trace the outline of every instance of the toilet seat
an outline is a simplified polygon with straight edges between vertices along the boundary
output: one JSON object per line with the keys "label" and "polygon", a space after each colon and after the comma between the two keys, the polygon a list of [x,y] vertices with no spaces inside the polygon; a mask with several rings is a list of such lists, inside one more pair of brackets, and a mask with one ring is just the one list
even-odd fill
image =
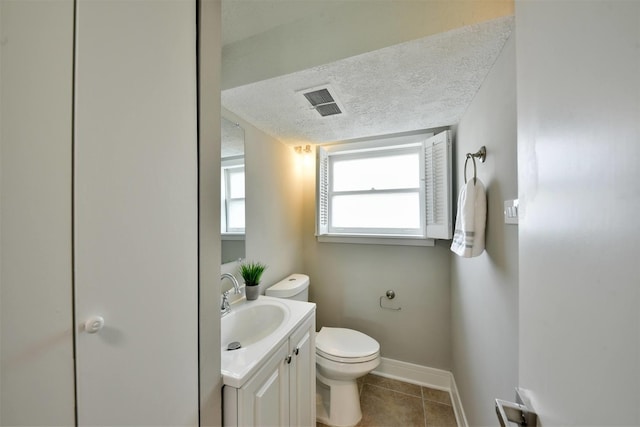
{"label": "toilet seat", "polygon": [[380,348],[379,343],[374,339],[358,331],[345,328],[334,328],[324,327],[316,334],[316,355],[334,361],[342,363],[362,363],[370,361],[378,357]]}
{"label": "toilet seat", "polygon": [[376,353],[365,357],[351,358],[342,358],[327,354],[321,351],[317,350],[316,355],[317,357],[326,359],[332,361],[345,364],[351,364],[364,363],[376,359],[379,355]]}

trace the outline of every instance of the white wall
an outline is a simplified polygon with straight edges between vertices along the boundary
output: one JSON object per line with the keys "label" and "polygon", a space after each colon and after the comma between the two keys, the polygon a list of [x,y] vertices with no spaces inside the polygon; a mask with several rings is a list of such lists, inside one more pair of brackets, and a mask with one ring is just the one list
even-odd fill
{"label": "white wall", "polygon": [[223,110],[223,116],[243,126],[245,139],[246,229],[246,259],[265,263],[268,267],[263,275],[261,291],[294,272],[303,272],[301,223],[302,207],[302,172],[301,157],[294,152],[293,148],[283,144],[227,110]]}
{"label": "white wall", "polygon": [[[515,57],[515,37],[513,33],[458,126],[456,142],[457,192],[464,184],[465,153],[477,151],[482,145],[486,146],[488,155],[485,163],[477,162],[477,172],[487,191],[488,210],[486,236],[486,251],[478,257],[467,259],[453,255],[451,279],[453,372],[469,425],[493,425],[497,422],[493,405],[495,397],[512,401],[517,383],[518,359],[518,226],[503,224],[503,200],[517,198],[517,155]],[[473,166],[469,160],[467,174],[470,179],[473,175]]]}
{"label": "white wall", "polygon": [[2,0],[0,4],[1,25],[0,118],[2,123],[0,153],[0,234],[1,238],[0,279],[0,425],[71,425],[75,424],[74,403],[71,230],[72,71],[73,67],[73,1],[10,1]]}
{"label": "white wall", "polygon": [[520,274],[519,378],[521,386],[528,390],[543,425],[640,425],[640,265],[638,261],[640,232],[638,214],[640,207],[640,1],[541,2],[521,1],[516,4],[517,56],[519,194],[522,212],[519,230]]}
{"label": "white wall", "polygon": [[[310,275],[310,299],[317,304],[317,329],[326,326],[353,328],[370,335],[380,343],[382,356],[393,359],[446,370],[451,369],[450,342],[450,258],[447,245],[440,242],[434,247],[425,247],[323,243],[317,242],[315,236],[315,160],[309,166],[305,176],[304,201],[304,272]],[[401,311],[384,310],[379,307],[379,299],[389,288],[395,291],[394,307],[402,307]]]}

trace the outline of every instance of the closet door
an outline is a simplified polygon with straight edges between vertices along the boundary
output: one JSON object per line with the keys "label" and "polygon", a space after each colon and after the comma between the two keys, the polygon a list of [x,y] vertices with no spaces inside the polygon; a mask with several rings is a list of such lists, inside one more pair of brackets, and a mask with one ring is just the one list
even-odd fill
{"label": "closet door", "polygon": [[[81,1],[77,2],[76,43],[74,177],[74,249],[77,374],[77,408],[79,425],[198,425],[197,186],[195,1],[182,0],[152,1]],[[85,320],[104,318],[104,326],[94,321],[95,333],[86,329]]]}

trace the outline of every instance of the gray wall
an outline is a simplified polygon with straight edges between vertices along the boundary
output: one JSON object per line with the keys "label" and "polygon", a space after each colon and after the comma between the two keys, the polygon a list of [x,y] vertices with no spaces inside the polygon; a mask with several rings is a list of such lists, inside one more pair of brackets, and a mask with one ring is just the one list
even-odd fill
{"label": "gray wall", "polygon": [[640,225],[638,218],[640,207],[640,1],[541,2],[521,1],[516,6],[517,44],[518,139],[519,190],[523,213],[519,229],[520,270],[519,381],[528,390],[543,425],[640,425],[640,268],[639,255]]}
{"label": "gray wall", "polygon": [[[486,234],[486,251],[477,258],[461,258],[452,254],[451,273],[452,333],[453,372],[469,425],[496,425],[493,403],[494,398],[513,399],[513,391],[517,384],[518,340],[518,226],[503,224],[503,200],[517,198],[515,41],[512,35],[458,126],[456,146],[457,186],[459,191],[464,183],[463,173],[465,153],[477,151],[482,145],[486,146],[488,154],[485,163],[478,163],[477,171],[487,190],[488,210]],[[469,161],[467,175],[471,178],[473,167]]]}
{"label": "gray wall", "polygon": [[[441,369],[451,369],[450,340],[450,257],[447,245],[422,247],[349,244],[317,242],[314,235],[315,225],[315,178],[313,165],[308,165],[304,196],[304,272],[310,275],[310,299],[317,304],[317,327],[334,326],[353,328],[369,335],[379,341],[383,357]],[[393,302],[402,307],[401,311],[382,310],[379,306],[379,298],[389,289],[393,289],[397,295]]]}

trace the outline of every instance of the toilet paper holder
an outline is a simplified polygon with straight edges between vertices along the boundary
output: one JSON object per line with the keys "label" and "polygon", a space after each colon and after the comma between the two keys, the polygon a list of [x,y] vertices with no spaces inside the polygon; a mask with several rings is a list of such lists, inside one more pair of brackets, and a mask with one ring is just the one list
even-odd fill
{"label": "toilet paper holder", "polygon": [[389,300],[391,300],[395,298],[395,292],[392,290],[387,290],[385,295],[381,296],[380,295],[379,302],[379,306],[383,309],[395,311],[400,311],[401,307],[396,308],[383,306],[382,302],[384,297],[385,297]]}
{"label": "toilet paper holder", "polygon": [[538,418],[536,413],[532,410],[528,401],[524,398],[524,394],[521,389],[516,388],[516,402],[510,402],[499,399],[495,399],[495,410],[501,427],[509,427],[512,423],[516,423],[521,427],[536,427],[538,424]]}

